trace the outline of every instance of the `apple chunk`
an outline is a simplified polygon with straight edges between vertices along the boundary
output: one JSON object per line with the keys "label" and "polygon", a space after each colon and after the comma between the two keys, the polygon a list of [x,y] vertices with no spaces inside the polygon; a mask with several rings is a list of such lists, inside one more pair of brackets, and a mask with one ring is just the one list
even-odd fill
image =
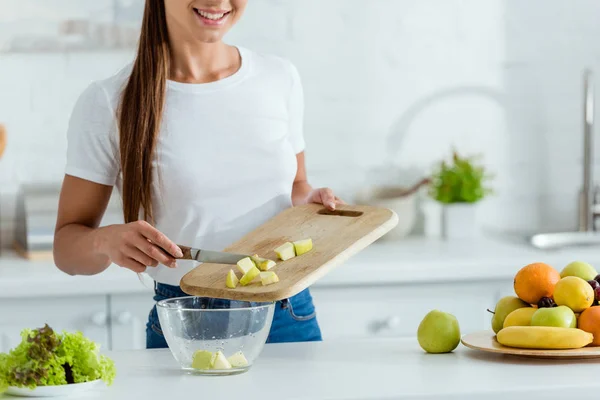
{"label": "apple chunk", "polygon": [[280,281],[278,277],[274,271],[266,271],[264,272],[260,272],[260,276],[261,282],[263,286],[272,284]]}
{"label": "apple chunk", "polygon": [[226,286],[229,288],[236,288],[238,283],[239,283],[239,280],[236,275],[232,268],[228,273],[227,275],[226,282]]}
{"label": "apple chunk", "polygon": [[216,354],[209,351],[203,350],[197,350],[193,355],[192,365],[191,365],[193,369],[207,370],[212,368],[216,358]]}
{"label": "apple chunk", "polygon": [[243,274],[245,274],[251,269],[256,266],[255,265],[253,261],[252,261],[250,257],[245,257],[237,262],[237,266],[239,271]]}
{"label": "apple chunk", "polygon": [[248,362],[243,353],[244,352],[238,351],[232,355],[227,359],[233,368],[236,368],[248,366]]}
{"label": "apple chunk", "polygon": [[255,255],[251,257],[251,259],[261,271],[266,271],[272,268],[276,265],[275,261],[259,257],[258,255]]}
{"label": "apple chunk", "polygon": [[257,267],[253,265],[242,277],[240,280],[240,285],[245,286],[252,282],[260,273],[260,271]]}
{"label": "apple chunk", "polygon": [[294,245],[290,242],[286,242],[274,250],[277,255],[280,259],[284,261],[292,258],[296,256]]}
{"label": "apple chunk", "polygon": [[311,237],[303,240],[294,241],[293,243],[295,250],[296,255],[299,256],[306,253],[311,250],[312,250],[313,246]]}
{"label": "apple chunk", "polygon": [[217,351],[215,355],[215,359],[213,363],[212,368],[217,370],[230,369],[232,368],[232,366],[225,356],[221,351]]}

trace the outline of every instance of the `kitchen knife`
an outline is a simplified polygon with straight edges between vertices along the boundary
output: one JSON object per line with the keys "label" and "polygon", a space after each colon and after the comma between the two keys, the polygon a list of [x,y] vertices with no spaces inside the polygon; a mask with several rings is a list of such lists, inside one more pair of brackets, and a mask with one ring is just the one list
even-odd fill
{"label": "kitchen knife", "polygon": [[200,262],[206,263],[227,264],[236,264],[240,260],[246,257],[250,257],[247,255],[238,254],[223,252],[206,250],[200,249],[184,246],[179,246],[183,253],[183,257],[178,258],[180,259],[189,260],[194,260]]}

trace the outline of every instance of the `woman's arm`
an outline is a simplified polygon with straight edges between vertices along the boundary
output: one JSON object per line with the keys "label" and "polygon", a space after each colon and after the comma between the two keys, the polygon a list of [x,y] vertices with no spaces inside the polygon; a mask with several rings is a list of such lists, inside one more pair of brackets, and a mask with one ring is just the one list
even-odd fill
{"label": "woman's arm", "polygon": [[[60,270],[72,275],[90,275],[103,272],[112,262],[137,272],[143,272],[147,266],[156,266],[160,262],[171,267],[175,267],[175,259],[171,256],[182,257],[181,250],[161,233],[146,222],[140,221],[127,224],[119,224],[98,228],[108,204],[113,187],[99,184],[72,176],[66,175],[64,179],[59,202],[58,216],[56,225],[53,250],[55,263]],[[152,243],[156,243],[172,255],[168,255]]]}
{"label": "woman's arm", "polygon": [[294,206],[305,203],[308,196],[313,189],[308,182],[306,173],[304,152],[300,152],[302,153],[297,154],[297,171],[292,190],[292,202]]}
{"label": "woman's arm", "polygon": [[99,237],[97,228],[106,209],[113,187],[98,184],[66,175],[63,184],[60,196],[57,222],[55,230],[53,254],[55,262],[58,268],[67,273],[74,275],[80,274],[89,275],[101,272],[110,265],[110,258],[99,250]]}
{"label": "woman's arm", "polygon": [[304,152],[302,152],[297,154],[297,171],[292,190],[292,202],[294,206],[309,203],[316,203],[325,205],[329,210],[334,210],[337,204],[345,204],[342,200],[335,196],[333,192],[330,188],[325,188],[313,189],[307,180]]}

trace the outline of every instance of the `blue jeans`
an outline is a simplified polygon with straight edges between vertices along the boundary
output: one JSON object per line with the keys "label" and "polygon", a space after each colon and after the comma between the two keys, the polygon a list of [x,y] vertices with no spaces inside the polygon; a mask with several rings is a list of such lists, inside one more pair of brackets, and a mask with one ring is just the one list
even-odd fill
{"label": "blue jeans", "polygon": [[[275,306],[272,325],[268,336],[267,343],[321,341],[322,339],[320,328],[317,321],[315,309],[309,289],[308,288],[287,300],[278,301]],[[156,305],[150,311],[146,329],[146,348],[168,348],[167,344],[161,328],[157,313]],[[154,300],[158,301],[169,298],[189,296],[178,287],[164,284],[159,283],[155,284],[155,293]],[[207,298],[202,298],[208,307],[218,304],[229,302],[228,300]]]}

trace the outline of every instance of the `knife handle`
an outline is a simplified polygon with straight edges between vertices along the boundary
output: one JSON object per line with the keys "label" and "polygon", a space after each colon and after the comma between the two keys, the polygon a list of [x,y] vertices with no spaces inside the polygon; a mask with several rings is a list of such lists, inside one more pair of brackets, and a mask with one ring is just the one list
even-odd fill
{"label": "knife handle", "polygon": [[164,252],[168,257],[172,257],[176,259],[192,260],[191,251],[191,247],[179,245],[177,245],[181,250],[184,256],[180,257],[174,257],[171,253],[167,251],[159,245],[155,244],[158,248]]}
{"label": "knife handle", "polygon": [[178,246],[181,250],[183,254],[183,256],[178,259],[190,260],[192,259],[191,252],[191,247],[178,245]]}

